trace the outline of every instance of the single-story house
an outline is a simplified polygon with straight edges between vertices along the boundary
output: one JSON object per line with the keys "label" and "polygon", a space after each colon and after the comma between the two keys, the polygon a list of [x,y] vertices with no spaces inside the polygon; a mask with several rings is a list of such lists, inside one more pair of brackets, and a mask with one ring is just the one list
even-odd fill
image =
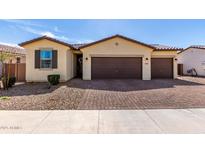
{"label": "single-story house", "polygon": [[[26,59],[26,54],[25,50],[21,47],[19,46],[15,46],[7,44],[4,44],[0,43],[0,60],[2,55],[3,57],[3,54],[8,54],[10,55],[9,58],[8,58],[3,62],[5,63],[9,63],[13,64],[20,63],[24,63],[25,65]],[[0,61],[0,78],[2,75],[2,64]]]}
{"label": "single-story house", "polygon": [[191,75],[190,71],[188,70],[195,69],[198,76],[205,76],[205,46],[203,45],[193,45],[185,49],[178,53],[178,62],[179,64],[183,64],[183,74],[186,75]]}
{"label": "single-story house", "polygon": [[120,35],[116,35],[86,44],[69,44],[56,39],[44,36],[21,43],[19,45],[26,49],[26,79],[28,82],[37,81],[46,81],[49,74],[60,74],[61,77],[61,81],[66,81],[76,76],[80,77],[84,80],[101,79],[128,79],[132,78],[135,79],[150,80],[156,78],[177,78],[177,52],[181,50],[181,48],[171,47],[155,44],[148,44]]}

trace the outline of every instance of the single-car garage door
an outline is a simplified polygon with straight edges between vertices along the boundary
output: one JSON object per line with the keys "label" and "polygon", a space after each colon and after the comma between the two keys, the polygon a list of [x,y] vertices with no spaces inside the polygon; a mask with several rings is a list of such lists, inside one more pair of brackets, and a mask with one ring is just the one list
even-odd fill
{"label": "single-car garage door", "polygon": [[152,58],[151,61],[151,75],[152,79],[157,78],[173,78],[173,59],[171,58]]}
{"label": "single-car garage door", "polygon": [[142,58],[138,57],[92,57],[91,60],[91,78],[94,79],[130,79],[128,78],[141,79],[142,77]]}

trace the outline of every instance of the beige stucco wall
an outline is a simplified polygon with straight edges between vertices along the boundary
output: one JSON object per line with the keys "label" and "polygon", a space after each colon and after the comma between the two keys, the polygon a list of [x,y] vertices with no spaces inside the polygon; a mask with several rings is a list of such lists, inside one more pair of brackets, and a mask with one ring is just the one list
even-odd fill
{"label": "beige stucco wall", "polygon": [[[40,40],[23,46],[26,50],[26,80],[29,82],[34,81],[39,82],[43,81],[47,81],[47,75],[52,74],[61,74],[61,81],[66,81],[72,78],[76,75],[76,56],[72,50],[67,46],[62,45],[55,42],[44,39],[45,40]],[[157,57],[158,58],[166,58],[170,57],[173,58],[174,77],[175,79],[177,76],[177,62],[178,61],[174,60],[177,55],[177,51],[153,51],[153,49],[121,38],[116,37],[116,38],[111,39],[91,46],[81,49],[83,56],[83,80],[91,80],[91,57],[142,57],[142,68],[143,66],[142,79],[145,80],[151,80],[151,58]],[[34,69],[34,60],[35,50],[38,50],[42,48],[51,48],[54,50],[58,50],[58,69]],[[144,59],[148,58],[148,60]],[[118,43],[118,45],[115,44]],[[88,60],[85,59],[88,58]]]}
{"label": "beige stucco wall", "polygon": [[[26,49],[26,80],[27,82],[36,81],[36,82],[47,81],[47,75],[52,74],[60,74],[61,78],[59,79],[62,81],[66,81],[72,78],[73,76],[72,69],[73,65],[72,58],[72,54],[73,54],[69,47],[67,46],[62,45],[55,42],[44,39],[22,46]],[[42,48],[51,48],[54,50],[58,50],[58,65],[57,69],[36,69],[34,65],[35,50],[38,50]]]}
{"label": "beige stucco wall", "polygon": [[177,58],[177,51],[155,51],[153,52],[152,53],[151,57],[154,58],[173,58],[173,74],[175,80],[177,77],[177,60],[174,59]]}
{"label": "beige stucco wall", "polygon": [[[151,78],[151,58],[173,58],[173,72],[174,78],[177,78],[177,62],[175,59],[177,56],[177,51],[153,51],[153,49],[147,47],[140,44],[137,44],[121,38],[114,38],[109,40],[108,40],[83,49],[81,49],[83,53],[83,79],[86,80],[91,80],[91,57],[142,57],[142,68],[143,66],[142,79],[145,80],[150,80]],[[148,58],[148,60],[144,59]],[[118,43],[118,45],[115,44]],[[88,60],[85,59],[88,58]]]}
{"label": "beige stucco wall", "polygon": [[[83,79],[86,80],[91,80],[91,57],[142,57],[142,68],[143,66],[142,79],[145,80],[150,80],[151,78],[150,62],[152,50],[151,48],[143,46],[144,45],[137,44],[127,40],[120,38],[117,37],[94,45],[86,48],[81,49],[83,53]],[[146,61],[145,62],[145,58],[147,58],[150,60]],[[118,43],[118,45],[115,44]],[[85,59],[88,58],[88,60]]]}

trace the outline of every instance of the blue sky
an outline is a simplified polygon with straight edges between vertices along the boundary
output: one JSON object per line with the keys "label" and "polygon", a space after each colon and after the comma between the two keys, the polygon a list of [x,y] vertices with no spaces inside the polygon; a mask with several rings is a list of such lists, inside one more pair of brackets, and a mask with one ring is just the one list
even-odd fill
{"label": "blue sky", "polygon": [[64,41],[70,43],[80,43],[89,42],[93,41],[116,34],[120,34],[146,43],[152,43],[168,45],[179,47],[186,47],[190,45],[199,45],[197,44],[205,45],[205,20],[145,20],[93,20],[42,20],[0,20],[0,42],[13,44],[17,44],[30,39],[43,35],[47,35]]}

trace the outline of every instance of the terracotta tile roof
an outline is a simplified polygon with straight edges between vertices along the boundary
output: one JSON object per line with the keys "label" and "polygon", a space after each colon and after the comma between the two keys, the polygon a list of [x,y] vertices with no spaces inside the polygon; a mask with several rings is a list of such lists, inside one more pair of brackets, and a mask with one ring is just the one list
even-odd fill
{"label": "terracotta tile roof", "polygon": [[16,46],[4,44],[0,43],[0,52],[7,52],[15,54],[26,54],[25,49],[19,46]]}
{"label": "terracotta tile roof", "polygon": [[[182,50],[183,48],[172,47],[164,45],[156,44],[149,44],[155,48],[154,50],[156,51],[165,50]],[[71,44],[73,47],[77,49],[90,43],[82,43],[80,44]]]}
{"label": "terracotta tile roof", "polygon": [[177,53],[179,54],[191,48],[200,49],[205,49],[205,45],[192,45],[183,50]]}
{"label": "terracotta tile roof", "polygon": [[45,39],[58,43],[69,47],[73,49],[73,46],[70,44],[66,42],[58,40],[57,39],[46,36],[40,36],[42,37],[35,38],[31,40],[20,43],[19,46],[23,46],[30,43],[44,39]]}
{"label": "terracotta tile roof", "polygon": [[180,48],[163,45],[157,44],[148,44],[132,39],[129,38],[121,35],[115,35],[110,37],[109,37],[96,41],[90,43],[82,44],[74,44],[73,47],[77,48],[75,49],[80,49],[85,47],[90,46],[99,42],[100,42],[116,37],[120,37],[133,42],[141,44],[154,49],[154,51],[160,51],[164,50],[162,51],[166,50],[164,51],[179,50],[183,50],[183,48]]}
{"label": "terracotta tile roof", "polygon": [[182,48],[172,47],[164,45],[156,44],[148,44],[138,41],[134,39],[133,39],[120,35],[116,34],[118,35],[114,35],[109,37],[104,38],[100,40],[88,43],[71,44],[55,39],[47,36],[44,36],[40,37],[27,41],[24,42],[19,44],[21,46],[37,41],[42,39],[46,39],[62,44],[70,47],[70,48],[78,50],[95,44],[101,42],[117,37],[119,37],[125,39],[129,41],[143,45],[153,49],[155,51],[159,51],[166,50],[164,51],[177,50],[183,50]]}
{"label": "terracotta tile roof", "polygon": [[149,44],[152,45],[154,48],[155,46],[155,51],[159,51],[166,50],[164,51],[177,50],[183,50],[183,48],[174,47],[165,45],[157,44]]}
{"label": "terracotta tile roof", "polygon": [[116,35],[115,35],[101,39],[97,41],[92,42],[79,47],[79,49],[94,45],[95,44],[102,42],[107,40],[112,39],[116,37],[122,38],[129,41],[140,44],[147,47],[154,49],[156,48],[148,44],[138,41],[134,39],[129,38],[118,34]]}
{"label": "terracotta tile roof", "polygon": [[205,45],[192,45],[189,47],[187,48],[194,48],[201,49],[205,49]]}
{"label": "terracotta tile roof", "polygon": [[82,43],[78,44],[70,44],[76,49],[81,48],[79,47],[89,44],[87,43]]}

